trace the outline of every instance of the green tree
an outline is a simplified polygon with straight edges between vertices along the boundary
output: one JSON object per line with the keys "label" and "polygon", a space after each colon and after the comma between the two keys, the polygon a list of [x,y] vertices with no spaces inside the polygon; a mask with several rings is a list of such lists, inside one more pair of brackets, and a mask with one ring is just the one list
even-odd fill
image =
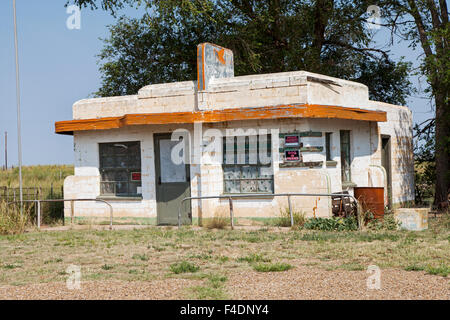
{"label": "green tree", "polygon": [[[435,111],[434,117],[422,124],[418,132],[428,133],[431,129],[434,134],[434,143],[430,143],[431,134],[425,135],[425,146],[432,147],[435,153],[436,185],[435,196],[435,205],[447,202],[450,191],[450,109],[449,105],[450,59],[448,44],[450,33],[450,25],[448,19],[448,8],[445,0],[387,0],[378,2],[383,11],[383,17],[388,20],[384,25],[392,29],[392,34],[396,34],[409,41],[414,48],[419,46],[423,51],[421,62],[421,73],[426,76],[429,87],[426,91],[432,99]],[[429,154],[430,148],[425,150]]]}
{"label": "green tree", "polygon": [[116,1],[73,0],[76,5],[93,9],[101,8],[115,14],[125,6],[143,6],[146,12],[140,20],[121,17],[116,25],[110,27],[110,36],[105,40],[105,46],[99,56],[101,61],[102,87],[95,93],[100,96],[135,94],[141,86],[156,83],[196,79],[196,45],[202,42],[213,42],[232,49],[235,55],[235,75],[305,70],[360,82],[368,85],[372,99],[393,103],[405,104],[405,99],[411,91],[411,85],[408,80],[409,64],[401,61],[396,63],[389,58],[388,52],[370,46],[372,34],[366,26],[367,8],[372,1],[341,0],[292,1],[286,0],[224,0],[220,1],[204,0],[130,0]]}

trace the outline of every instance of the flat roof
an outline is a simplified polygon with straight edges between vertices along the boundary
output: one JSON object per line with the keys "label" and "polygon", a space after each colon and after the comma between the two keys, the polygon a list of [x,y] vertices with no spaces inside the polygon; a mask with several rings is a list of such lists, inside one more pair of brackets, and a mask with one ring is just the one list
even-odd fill
{"label": "flat roof", "polygon": [[181,124],[201,122],[206,123],[224,122],[231,121],[298,118],[317,118],[338,119],[359,120],[364,121],[387,122],[386,112],[382,111],[376,111],[338,106],[310,104],[291,104],[285,105],[244,108],[233,108],[218,110],[210,110],[186,112],[147,113],[139,114],[127,114],[123,116],[76,120],[62,121],[55,122],[55,132],[59,134],[65,134],[72,135],[74,131],[101,130],[116,129],[128,126],[143,125]]}

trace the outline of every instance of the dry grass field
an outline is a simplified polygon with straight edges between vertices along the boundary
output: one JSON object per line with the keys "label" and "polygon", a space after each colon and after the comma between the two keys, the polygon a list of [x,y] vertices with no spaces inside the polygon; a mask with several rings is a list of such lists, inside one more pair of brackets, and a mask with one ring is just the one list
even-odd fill
{"label": "dry grass field", "polygon": [[[118,231],[97,230],[91,226],[67,231],[33,231],[18,235],[0,236],[0,299],[249,299],[449,299],[450,245],[449,217],[430,220],[430,229],[422,232],[393,231],[335,232],[299,230],[271,227],[262,227],[257,230],[213,230],[190,227],[178,228],[146,226],[129,230],[117,226]],[[81,290],[68,290],[66,286],[68,265],[77,265],[81,267]],[[376,265],[381,268],[381,290],[367,289],[366,281],[370,274],[366,272],[369,265]]]}

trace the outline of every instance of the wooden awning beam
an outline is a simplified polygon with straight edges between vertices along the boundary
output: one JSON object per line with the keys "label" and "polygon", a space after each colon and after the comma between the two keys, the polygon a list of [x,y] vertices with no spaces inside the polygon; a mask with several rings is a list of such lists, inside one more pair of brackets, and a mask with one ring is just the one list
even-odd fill
{"label": "wooden awning beam", "polygon": [[343,119],[382,122],[387,122],[386,112],[336,106],[322,105],[299,104],[297,105],[287,105],[247,108],[234,108],[219,110],[211,110],[188,112],[158,113],[129,114],[119,117],[109,117],[92,119],[61,121],[55,123],[55,132],[59,134],[71,134],[75,131],[97,130],[118,129],[126,126],[141,125],[182,124],[199,122],[206,123],[210,123],[232,121],[274,119],[299,118],[316,118]]}

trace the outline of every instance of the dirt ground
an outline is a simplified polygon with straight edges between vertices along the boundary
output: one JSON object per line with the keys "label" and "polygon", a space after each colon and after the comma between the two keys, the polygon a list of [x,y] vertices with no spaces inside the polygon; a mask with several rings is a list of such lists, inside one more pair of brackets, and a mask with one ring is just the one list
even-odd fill
{"label": "dirt ground", "polygon": [[[426,300],[441,299],[450,300],[450,279],[438,276],[428,275],[423,272],[416,272],[391,269],[382,270],[380,290],[368,289],[366,283],[368,275],[365,271],[328,271],[300,265],[288,271],[260,273],[253,271],[240,271],[230,276],[224,289],[229,298],[238,300],[245,299],[298,299],[302,300],[317,299],[414,299]],[[202,281],[191,279],[175,279],[144,281],[81,281],[81,290],[68,290],[65,282],[33,284],[22,286],[0,286],[0,299],[4,300],[15,299],[85,299],[89,300],[102,299],[137,299],[141,300],[178,299],[185,299],[191,287],[200,285]]]}
{"label": "dirt ground", "polygon": [[[450,232],[448,220],[430,221],[430,228],[422,232],[387,230],[350,231],[346,232],[299,230],[266,226],[257,228],[213,229],[194,227],[115,226],[113,231],[108,230],[108,226],[92,226],[58,227],[43,231],[31,230],[25,234],[0,236],[0,299],[209,299],[445,299],[450,300]],[[69,268],[75,266],[81,269],[81,290],[69,290],[65,283],[72,275]],[[380,269],[380,289],[369,289],[366,282],[371,275],[367,270],[372,264]]]}

